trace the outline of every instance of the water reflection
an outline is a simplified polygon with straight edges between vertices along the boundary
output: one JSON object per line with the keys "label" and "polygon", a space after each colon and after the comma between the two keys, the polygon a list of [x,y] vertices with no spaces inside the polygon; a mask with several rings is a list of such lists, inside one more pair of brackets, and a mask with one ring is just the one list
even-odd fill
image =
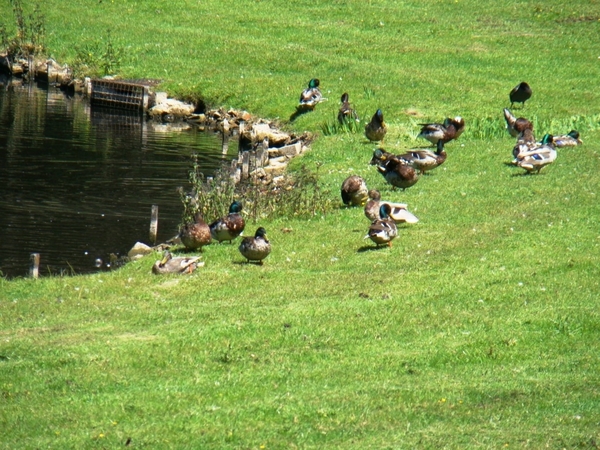
{"label": "water reflection", "polygon": [[[221,137],[216,134],[203,132],[194,127],[181,131],[172,131],[165,125],[156,125],[135,113],[92,108],[84,100],[67,98],[60,90],[46,90],[30,85],[20,86],[5,82],[0,93],[0,269],[5,276],[25,276],[29,269],[29,256],[33,251],[41,254],[40,275],[51,272],[82,273],[96,271],[100,261],[101,269],[106,269],[110,253],[124,255],[136,241],[148,242],[151,204],[159,205],[158,241],[165,240],[176,234],[182,210],[176,188],[186,185],[192,154],[197,154],[206,174],[212,173],[227,156],[221,154]],[[234,155],[238,152],[233,141],[228,153]]]}

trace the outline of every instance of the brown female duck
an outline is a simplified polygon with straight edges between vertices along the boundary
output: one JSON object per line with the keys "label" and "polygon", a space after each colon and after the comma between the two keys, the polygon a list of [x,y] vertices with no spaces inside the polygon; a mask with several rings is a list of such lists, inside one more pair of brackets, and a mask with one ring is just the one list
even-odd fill
{"label": "brown female duck", "polygon": [[344,180],[341,187],[341,196],[344,204],[350,206],[360,206],[364,205],[368,198],[368,189],[366,183],[363,178],[357,175],[351,175]]}
{"label": "brown female duck", "polygon": [[367,138],[371,141],[379,141],[383,140],[387,132],[387,126],[384,121],[383,113],[382,113],[381,109],[378,109],[372,118],[370,122],[365,125],[365,134]]}
{"label": "brown female duck", "polygon": [[194,217],[194,220],[183,225],[180,231],[179,236],[183,245],[184,245],[186,249],[193,250],[199,249],[201,250],[203,246],[210,244],[212,239],[209,225],[204,220],[201,212],[197,212]]}

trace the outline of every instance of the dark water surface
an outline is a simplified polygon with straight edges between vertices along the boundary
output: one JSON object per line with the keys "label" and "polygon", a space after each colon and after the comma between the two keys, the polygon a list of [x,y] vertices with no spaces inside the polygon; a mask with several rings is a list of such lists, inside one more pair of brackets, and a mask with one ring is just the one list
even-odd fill
{"label": "dark water surface", "polygon": [[[188,173],[192,164],[192,155],[196,153],[204,174],[210,175],[228,155],[222,155],[221,137],[216,134],[202,132],[195,127],[182,131],[169,131],[169,126],[146,121],[138,114],[92,107],[81,98],[67,98],[64,93],[53,88],[43,89],[30,85],[21,86],[6,82],[0,85],[0,270],[5,277],[24,276],[28,275],[30,254],[36,252],[41,254],[40,274],[57,273],[85,273],[108,269],[111,252],[122,257],[138,240],[149,244],[149,233],[151,205],[159,204],[158,243],[176,235],[183,209],[176,189],[181,186],[188,189]],[[237,148],[230,148],[229,154],[237,154]]]}

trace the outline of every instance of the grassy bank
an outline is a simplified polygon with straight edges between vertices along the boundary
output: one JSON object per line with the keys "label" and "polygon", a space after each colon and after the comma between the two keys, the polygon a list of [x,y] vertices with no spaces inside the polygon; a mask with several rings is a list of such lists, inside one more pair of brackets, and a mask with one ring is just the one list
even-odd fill
{"label": "grassy bank", "polygon": [[[113,448],[126,445],[138,448],[597,448],[600,443],[599,284],[598,181],[600,87],[597,78],[600,5],[582,2],[482,2],[468,1],[406,2],[153,2],[115,1],[66,3],[50,0],[44,3],[49,53],[66,63],[76,56],[76,45],[106,37],[127,50],[120,72],[125,77],[161,78],[172,96],[206,98],[210,104],[244,108],[260,116],[280,119],[285,127],[317,133],[311,151],[294,161],[290,169],[319,166],[324,185],[337,200],[340,183],[350,173],[359,173],[387,199],[406,202],[421,222],[401,229],[392,249],[375,250],[363,239],[368,223],[361,210],[339,207],[326,216],[304,220],[283,218],[263,223],[275,248],[263,267],[243,264],[236,245],[212,245],[204,250],[206,265],[190,277],[151,276],[152,256],[105,275],[0,281],[0,448]],[[396,153],[415,144],[416,122],[461,114],[468,128],[448,149],[448,162],[405,192],[391,190],[368,163],[373,148],[360,133],[321,134],[322,126],[333,121],[343,91],[347,92],[363,118],[381,106],[390,125],[385,148]],[[503,129],[501,110],[508,105],[508,91],[522,79],[532,84],[534,96],[519,113],[535,120],[536,132],[566,133],[572,126],[582,131],[583,147],[560,150],[558,160],[538,176],[520,176],[521,170],[506,166],[514,141]],[[288,124],[301,90],[316,75],[329,101]],[[9,5],[1,4],[0,17],[10,16]]]}

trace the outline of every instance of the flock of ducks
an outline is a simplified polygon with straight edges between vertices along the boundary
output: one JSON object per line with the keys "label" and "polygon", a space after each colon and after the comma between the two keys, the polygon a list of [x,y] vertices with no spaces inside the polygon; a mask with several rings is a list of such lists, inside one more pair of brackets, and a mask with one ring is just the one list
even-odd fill
{"label": "flock of ducks", "polygon": [[[462,117],[458,116],[453,118],[446,118],[442,123],[422,123],[418,137],[426,140],[436,149],[412,149],[405,153],[395,155],[379,147],[374,151],[370,162],[389,184],[394,188],[406,189],[416,184],[421,176],[441,165],[446,161],[447,156],[444,145],[458,138],[465,130],[465,123]],[[397,225],[403,223],[416,224],[419,219],[407,209],[407,204],[382,201],[380,191],[373,189],[369,191],[363,178],[357,175],[351,175],[342,182],[341,193],[343,204],[350,206],[364,206],[365,215],[371,222],[365,237],[372,240],[377,246],[386,245],[391,247],[392,241],[398,234]],[[381,108],[377,110],[365,127],[365,136],[371,142],[382,142],[387,133],[387,128]],[[342,122],[350,119],[356,120],[357,116],[349,104],[348,94],[344,93],[341,98],[341,106],[338,113],[338,120]],[[301,99],[305,97],[303,92]]]}
{"label": "flock of ducks", "polygon": [[[444,148],[447,143],[457,139],[465,130],[465,123],[461,116],[447,118],[441,123],[422,123],[418,137],[429,141],[436,149],[414,149],[402,154],[394,155],[381,148],[375,150],[370,162],[393,188],[407,189],[417,183],[421,176],[441,165],[446,161],[447,155]],[[392,241],[397,235],[397,223],[415,223],[419,220],[408,211],[406,205],[381,201],[380,193],[376,190],[368,191],[365,181],[357,175],[351,175],[343,182],[341,188],[342,202],[349,206],[365,205],[365,216],[372,222],[365,238],[369,238],[378,246],[385,244],[391,246]],[[513,148],[513,164],[526,170],[526,173],[539,173],[541,169],[556,160],[557,154],[556,148],[580,145],[582,142],[576,129],[565,135],[557,136],[545,134],[541,141],[536,141],[531,121],[522,117],[515,117],[509,109],[503,109],[507,132],[518,140]],[[387,132],[382,110],[378,109],[369,122],[365,126],[365,136],[371,142],[382,142]],[[510,91],[509,96],[512,108],[515,103],[521,103],[522,108],[532,95],[532,88],[525,82],[521,82]],[[343,93],[341,100],[341,105],[338,115],[338,121],[358,118],[349,105],[348,93]]]}
{"label": "flock of ducks", "polygon": [[[405,153],[396,155],[379,148],[374,151],[370,162],[393,189],[400,188],[404,190],[416,184],[422,176],[443,164],[447,157],[444,145],[459,138],[465,129],[465,123],[461,116],[446,118],[440,123],[422,123],[418,137],[428,141],[434,148],[412,149]],[[381,193],[375,189],[368,190],[365,180],[357,175],[351,175],[344,180],[341,187],[342,202],[348,206],[363,206],[365,215],[371,222],[365,237],[372,240],[377,246],[384,245],[391,247],[392,241],[398,234],[397,225],[403,223],[414,224],[420,220],[407,209],[407,204],[381,200]],[[508,133],[517,140],[513,152],[512,164],[525,169],[527,173],[539,173],[542,168],[552,163],[557,157],[557,148],[582,144],[578,131],[574,130],[565,135],[557,136],[545,134],[540,142],[535,139],[532,122],[523,117],[517,117],[506,107],[503,111]],[[193,221],[185,224],[178,235],[187,250],[198,250],[214,241],[232,241],[242,234],[246,224],[241,214],[242,204],[234,200],[227,215],[207,225],[200,212],[196,214]],[[254,261],[261,265],[272,249],[263,227],[259,227],[254,236],[243,238],[238,248],[248,263]],[[199,256],[187,257],[173,257],[169,251],[165,251],[163,258],[155,263],[152,269],[154,273],[190,273],[200,265]],[[319,88],[320,80],[313,77],[301,94],[296,111],[311,111],[319,103],[325,100]],[[388,130],[381,108],[377,110],[365,127],[364,132],[369,142],[382,142]],[[532,95],[532,88],[525,82],[521,82],[509,92],[511,107],[517,102],[523,106]],[[358,115],[349,102],[349,96],[346,92],[341,95],[338,119],[341,123],[351,120],[359,121]]]}
{"label": "flock of ducks", "polygon": [[[241,214],[242,208],[241,202],[235,201],[230,205],[228,214],[208,224],[204,220],[202,213],[196,212],[193,221],[187,223],[182,226],[178,236],[186,250],[201,251],[203,247],[209,245],[213,240],[219,243],[226,241],[231,242],[241,235],[245,228],[245,220]],[[262,264],[264,259],[271,253],[271,244],[267,238],[266,231],[263,227],[259,227],[253,237],[244,237],[239,245],[238,250],[248,263],[255,262]],[[180,273],[192,273],[200,264],[200,256],[175,257],[166,249],[162,259],[155,262],[152,268],[153,273],[157,274]]]}
{"label": "flock of ducks", "polygon": [[[578,130],[571,130],[567,135],[554,136],[550,134],[545,134],[540,142],[536,141],[534,134],[532,122],[523,117],[515,117],[509,109],[505,108],[503,111],[508,133],[517,140],[512,152],[513,157],[512,164],[525,169],[529,173],[539,173],[541,169],[555,161],[557,157],[557,148],[580,145],[582,143]],[[531,96],[531,89],[526,83],[522,83],[510,92],[512,93],[521,86],[526,85],[528,97],[522,95],[514,98],[522,99],[524,101]],[[511,102],[514,97],[511,95]]]}

